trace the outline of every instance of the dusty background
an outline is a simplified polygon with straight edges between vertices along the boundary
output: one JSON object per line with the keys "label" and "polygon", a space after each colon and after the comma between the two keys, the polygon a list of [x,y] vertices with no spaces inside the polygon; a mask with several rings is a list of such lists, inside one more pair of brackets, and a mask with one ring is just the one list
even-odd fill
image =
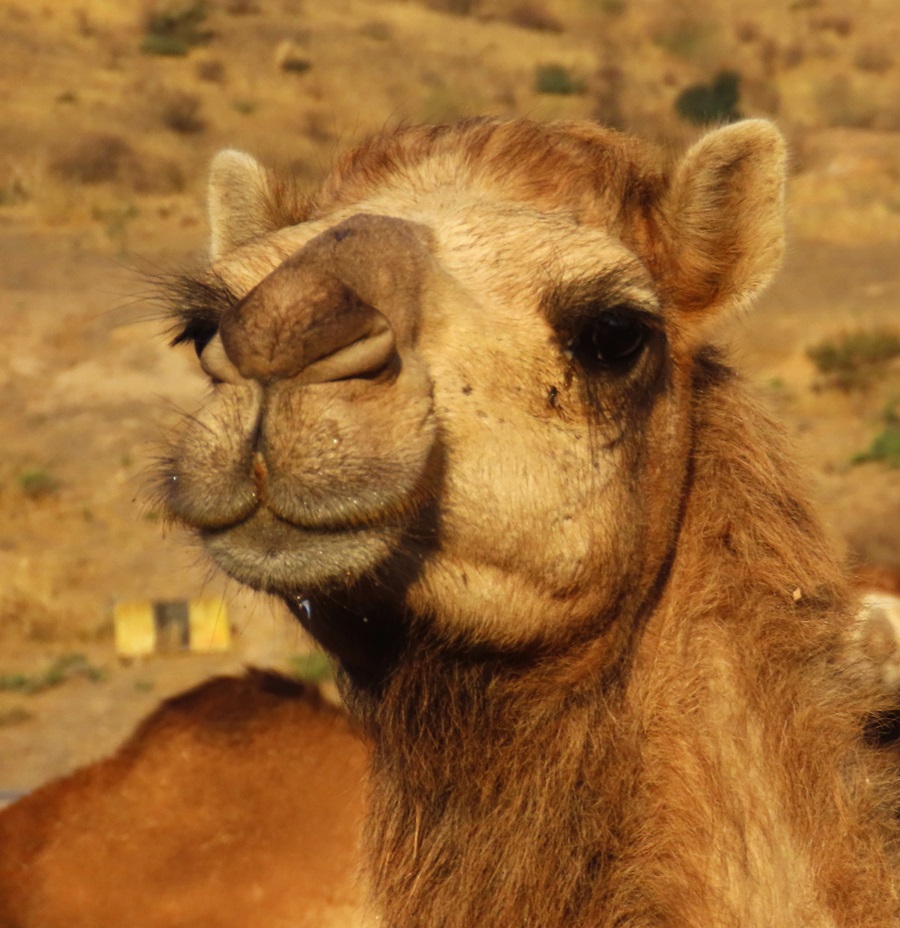
{"label": "dusty background", "polygon": [[[218,147],[241,146],[312,185],[337,152],[373,130],[405,121],[439,121],[477,112],[600,119],[678,148],[698,130],[675,110],[681,92],[729,70],[740,76],[738,110],[777,119],[792,145],[791,249],[784,272],[758,308],[727,333],[743,365],[782,414],[813,473],[817,494],[850,560],[890,571],[900,571],[900,472],[885,461],[851,464],[876,438],[897,443],[900,376],[897,359],[859,364],[845,377],[821,374],[806,353],[824,340],[867,331],[883,349],[900,330],[900,9],[884,0],[765,0],[750,5],[724,0],[434,0],[211,0],[207,3],[104,0],[0,1],[0,700],[0,789],[22,790],[109,751],[159,699],[219,670],[236,670],[246,661],[284,667],[308,645],[275,605],[227,587],[179,532],[166,532],[144,487],[156,440],[177,407],[190,409],[204,387],[189,352],[167,350],[148,278],[202,256],[205,164]],[[182,654],[123,665],[114,654],[112,610],[116,600],[188,598],[202,592],[226,594],[236,632],[234,650],[218,657]]]}

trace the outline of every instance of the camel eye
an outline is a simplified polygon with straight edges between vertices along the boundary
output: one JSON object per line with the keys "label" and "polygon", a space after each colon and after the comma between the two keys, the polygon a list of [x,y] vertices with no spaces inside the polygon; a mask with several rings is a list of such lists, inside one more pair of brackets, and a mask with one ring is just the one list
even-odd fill
{"label": "camel eye", "polygon": [[574,337],[569,346],[573,358],[588,371],[599,370],[622,374],[628,372],[638,360],[652,332],[640,313],[626,307],[617,307],[602,312],[595,318],[588,321]]}

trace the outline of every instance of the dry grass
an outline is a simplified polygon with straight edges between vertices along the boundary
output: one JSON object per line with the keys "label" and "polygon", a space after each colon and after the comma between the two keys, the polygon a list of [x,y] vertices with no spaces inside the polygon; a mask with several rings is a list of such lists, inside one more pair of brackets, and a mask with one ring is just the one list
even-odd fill
{"label": "dry grass", "polygon": [[51,160],[50,170],[67,181],[89,185],[115,180],[119,177],[124,167],[133,157],[134,153],[130,144],[120,136],[111,134],[91,133],[79,137],[64,145],[59,153]]}
{"label": "dry grass", "polygon": [[382,20],[373,20],[364,23],[359,27],[358,31],[361,36],[379,42],[386,42],[391,40],[394,36],[393,30],[389,23]]}
{"label": "dry grass", "polygon": [[735,25],[735,35],[738,41],[745,44],[757,42],[761,40],[763,34],[760,26],[757,22],[749,20],[744,20]]}
{"label": "dry grass", "polygon": [[561,20],[546,10],[546,8],[536,3],[526,2],[514,6],[503,18],[508,22],[519,27],[541,32],[561,34],[565,30]]}
{"label": "dry grass", "polygon": [[622,68],[615,64],[607,64],[598,69],[594,83],[594,106],[593,117],[602,124],[617,129],[624,129],[628,126],[622,100],[622,96],[626,81],[626,75]]}
{"label": "dry grass", "polygon": [[0,166],[0,208],[20,205],[27,203],[32,199],[34,183],[33,178],[19,165],[11,162]]}
{"label": "dry grass", "polygon": [[850,17],[842,15],[823,15],[814,18],[811,23],[814,29],[825,32],[831,32],[844,39],[854,31],[854,25],[853,21]]}
{"label": "dry grass", "polygon": [[820,85],[816,97],[816,101],[821,121],[828,127],[840,128],[872,129],[880,113],[879,103],[868,88],[848,74],[838,73]]}
{"label": "dry grass", "polygon": [[181,192],[185,186],[185,176],[177,161],[159,155],[139,154],[122,136],[100,133],[90,133],[76,137],[60,147],[49,163],[50,174],[70,184],[92,186],[109,183],[114,183],[136,194],[168,194]]}
{"label": "dry grass", "polygon": [[227,14],[235,16],[241,16],[259,14],[261,11],[260,5],[254,0],[228,0],[224,8]]}
{"label": "dry grass", "polygon": [[678,15],[661,18],[652,34],[653,41],[672,55],[685,61],[693,61],[703,56],[715,35],[717,28],[714,22],[689,15]]}
{"label": "dry grass", "polygon": [[461,16],[467,16],[476,12],[478,8],[478,0],[427,0],[427,5],[433,9],[443,12]]}
{"label": "dry grass", "polygon": [[160,102],[160,118],[163,125],[172,131],[184,135],[191,135],[201,132],[205,127],[205,121],[201,115],[202,101],[198,95],[178,91],[164,93]]}
{"label": "dry grass", "polygon": [[860,70],[877,74],[882,74],[889,70],[894,64],[894,53],[888,45],[874,42],[866,42],[858,48],[854,58],[854,66]]}
{"label": "dry grass", "polygon": [[6,728],[32,721],[35,717],[33,713],[19,706],[17,706],[0,711],[0,728]]}
{"label": "dry grass", "polygon": [[224,63],[218,59],[206,59],[196,63],[196,73],[199,80],[206,82],[219,84],[224,82],[226,78],[226,69]]}
{"label": "dry grass", "polygon": [[588,2],[599,9],[603,13],[608,16],[619,16],[625,13],[628,7],[627,0],[588,0]]}
{"label": "dry grass", "polygon": [[807,349],[807,355],[814,364],[818,372],[824,376],[828,385],[845,390],[852,390],[866,387],[877,377],[881,375],[889,364],[900,357],[900,332],[889,327],[850,332],[826,339]]}

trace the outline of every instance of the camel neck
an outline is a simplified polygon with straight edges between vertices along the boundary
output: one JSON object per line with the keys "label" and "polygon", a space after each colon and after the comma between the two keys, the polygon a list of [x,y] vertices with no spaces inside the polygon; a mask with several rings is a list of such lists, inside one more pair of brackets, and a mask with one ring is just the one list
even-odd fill
{"label": "camel neck", "polygon": [[[887,834],[847,834],[841,816],[874,821],[880,816],[882,760],[864,748],[856,734],[875,698],[852,669],[836,674],[847,624],[845,596],[829,547],[809,506],[794,490],[795,481],[777,440],[766,448],[753,442],[766,417],[734,416],[727,390],[717,390],[719,402],[699,411],[694,483],[665,592],[638,635],[620,674],[573,672],[573,654],[476,656],[422,641],[401,658],[367,717],[375,742],[369,839],[376,902],[389,928],[632,926],[896,924],[895,904],[885,897],[883,913],[872,910],[872,888],[886,879]],[[730,461],[710,448],[711,441],[728,450]]]}

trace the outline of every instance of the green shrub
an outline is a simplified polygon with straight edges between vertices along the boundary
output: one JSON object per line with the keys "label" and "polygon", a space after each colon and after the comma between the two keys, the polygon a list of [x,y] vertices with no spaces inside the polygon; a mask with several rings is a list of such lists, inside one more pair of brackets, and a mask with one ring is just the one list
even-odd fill
{"label": "green shrub", "polygon": [[584,81],[572,76],[564,66],[556,64],[550,64],[537,67],[535,81],[535,90],[539,93],[545,94],[570,95],[584,93],[586,88]]}
{"label": "green shrub", "polygon": [[143,38],[140,45],[141,52],[153,55],[174,57],[187,55],[191,46],[183,36],[151,33]]}
{"label": "green shrub", "polygon": [[308,72],[312,67],[312,62],[308,59],[299,56],[289,55],[283,59],[280,66],[282,71],[290,73],[302,74]]}
{"label": "green shrub", "polygon": [[144,27],[145,34],[140,45],[140,49],[143,53],[164,56],[182,56],[187,54],[192,47],[205,44],[211,39],[213,33],[200,27],[208,15],[205,0],[195,0],[191,3],[171,5],[149,12],[146,17]]}
{"label": "green shrub", "polygon": [[716,28],[713,23],[689,17],[679,17],[673,20],[666,20],[653,32],[653,40],[672,55],[687,61],[696,59],[704,53],[716,32]]}
{"label": "green shrub", "polygon": [[884,429],[874,437],[869,447],[866,451],[856,455],[852,460],[853,465],[868,462],[881,462],[892,468],[900,468],[900,402],[894,402],[883,414]]}
{"label": "green shrub", "polygon": [[900,356],[900,331],[883,327],[869,330],[860,330],[827,339],[807,349],[807,355],[814,364],[819,373],[825,375],[831,384],[845,390],[867,386],[871,381],[889,362]]}
{"label": "green shrub", "polygon": [[14,674],[0,675],[0,691],[9,691],[27,694],[35,694],[61,685],[71,679],[81,677],[94,682],[101,682],[107,677],[104,671],[91,665],[82,654],[69,654],[58,658],[44,672],[32,675],[26,674]]}
{"label": "green shrub", "polygon": [[332,679],[333,669],[330,661],[324,653],[317,651],[308,654],[292,656],[289,660],[289,671],[292,676],[301,681],[309,683],[320,683]]}
{"label": "green shrub", "polygon": [[710,84],[695,84],[685,89],[677,98],[675,104],[676,110],[681,117],[696,125],[702,125],[715,122],[730,122],[740,118],[740,113],[738,109],[740,76],[736,71],[726,71],[718,74]]}
{"label": "green shrub", "polygon": [[50,473],[41,468],[35,468],[22,471],[18,479],[21,490],[28,497],[34,499],[50,495],[56,492],[59,488],[59,483]]}

